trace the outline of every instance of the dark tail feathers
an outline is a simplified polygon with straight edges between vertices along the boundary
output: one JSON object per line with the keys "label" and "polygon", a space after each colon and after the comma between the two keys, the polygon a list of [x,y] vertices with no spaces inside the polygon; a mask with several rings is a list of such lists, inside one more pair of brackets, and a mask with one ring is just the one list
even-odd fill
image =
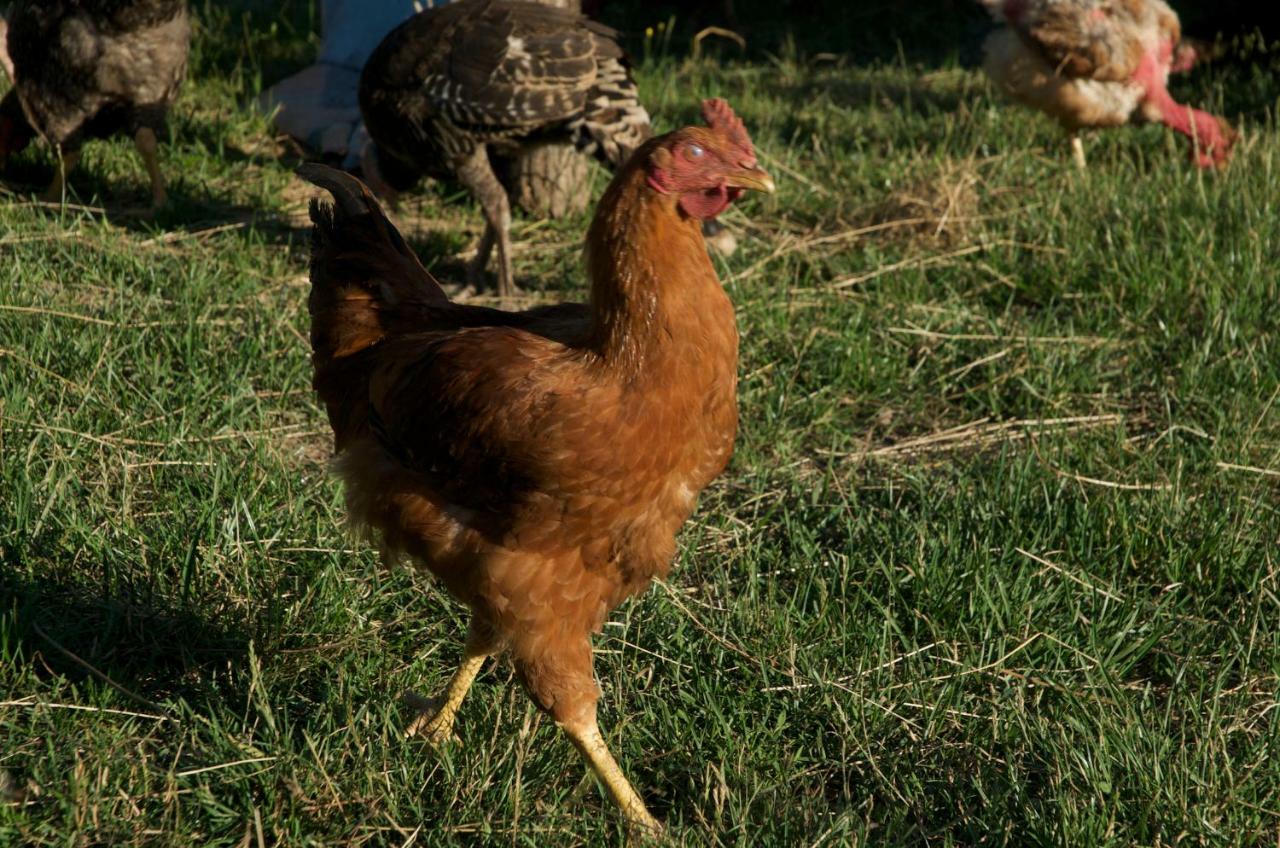
{"label": "dark tail feathers", "polygon": [[436,280],[426,271],[366,186],[348,173],[321,164],[307,163],[298,168],[297,175],[330,192],[335,202],[331,205],[314,198],[309,208],[313,224],[310,309],[312,320],[312,343],[315,356],[341,358],[380,341],[404,317],[422,307],[437,307],[449,300]]}
{"label": "dark tail feathers", "polygon": [[327,407],[339,446],[367,424],[367,383],[371,363],[367,351],[386,338],[421,327],[422,318],[448,304],[448,298],[390,222],[371,192],[356,178],[340,170],[309,162],[298,169],[298,175],[333,194],[333,205],[313,198],[309,210],[313,224],[309,305],[314,376],[313,385]]}

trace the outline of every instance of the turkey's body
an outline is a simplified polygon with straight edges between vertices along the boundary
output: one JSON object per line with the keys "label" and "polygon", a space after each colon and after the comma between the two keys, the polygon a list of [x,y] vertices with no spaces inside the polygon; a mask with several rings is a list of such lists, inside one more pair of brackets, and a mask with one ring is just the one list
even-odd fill
{"label": "turkey's body", "polygon": [[570,11],[533,3],[504,0],[462,0],[417,14],[388,35],[371,56],[362,73],[359,96],[362,113],[375,146],[375,169],[392,189],[405,189],[421,176],[456,178],[472,191],[484,209],[487,229],[469,273],[476,285],[495,242],[499,251],[499,289],[504,294],[514,291],[509,239],[510,213],[508,197],[494,173],[489,156],[510,157],[524,147],[550,140],[568,140],[615,171],[651,133],[648,114],[642,107],[624,55],[610,29]]}

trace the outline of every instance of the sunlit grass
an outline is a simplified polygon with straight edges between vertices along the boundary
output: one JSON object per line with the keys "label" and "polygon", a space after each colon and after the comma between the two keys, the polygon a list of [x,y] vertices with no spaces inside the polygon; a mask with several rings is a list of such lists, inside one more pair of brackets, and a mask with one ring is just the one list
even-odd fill
{"label": "sunlit grass", "polygon": [[[730,213],[742,250],[719,264],[742,328],[741,435],[732,468],[708,492],[686,532],[671,580],[617,611],[597,642],[603,720],[619,758],[678,844],[1274,844],[1280,807],[1276,554],[1280,533],[1280,256],[1274,78],[1212,67],[1179,84],[1182,97],[1247,110],[1246,143],[1224,174],[1194,172],[1178,143],[1154,127],[1089,138],[1090,170],[1075,172],[1063,139],[1046,120],[1005,105],[952,53],[868,62],[800,38],[742,59],[722,44],[693,62],[680,42],[653,44],[638,76],[660,130],[694,120],[700,96],[726,95],[743,116],[780,191]],[[89,145],[67,210],[30,205],[51,167],[39,148],[12,161],[0,210],[0,844],[623,844],[623,829],[553,725],[535,712],[504,664],[486,671],[460,717],[463,746],[438,753],[401,739],[400,691],[441,687],[460,653],[464,616],[426,577],[380,566],[375,551],[344,534],[339,485],[325,474],[329,432],[308,386],[305,188],[292,178],[289,149],[245,103],[314,52],[313,20],[300,3],[251,18],[200,5],[202,39],[163,157],[173,206],[150,221],[144,173],[126,141]],[[583,217],[548,223],[517,221],[517,274],[528,291],[580,298]],[[446,273],[479,233],[479,214],[453,187],[429,185],[412,196],[399,218],[426,261]]]}

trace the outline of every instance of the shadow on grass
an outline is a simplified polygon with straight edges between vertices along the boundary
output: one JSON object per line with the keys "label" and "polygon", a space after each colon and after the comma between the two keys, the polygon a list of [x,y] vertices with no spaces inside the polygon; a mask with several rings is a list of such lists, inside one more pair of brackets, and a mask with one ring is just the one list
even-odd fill
{"label": "shadow on grass", "polygon": [[35,577],[0,571],[0,632],[8,636],[7,654],[31,665],[40,678],[59,677],[74,683],[94,679],[125,693],[140,704],[180,698],[193,702],[222,697],[207,670],[243,661],[254,634],[243,617],[212,620],[188,603],[154,595],[145,589],[119,588],[100,589],[59,577]]}
{"label": "shadow on grass", "polygon": [[104,218],[111,225],[146,239],[163,242],[205,237],[238,230],[252,230],[268,244],[278,246],[306,246],[310,237],[310,224],[273,209],[230,201],[191,183],[176,181],[167,186],[167,203],[158,210],[151,207],[149,189],[125,184],[83,171],[72,175],[65,210],[61,202],[47,202],[41,199],[50,171],[35,166],[0,175],[0,183],[10,196],[1,201],[28,206],[48,220],[55,220],[65,214],[78,216],[86,213]]}

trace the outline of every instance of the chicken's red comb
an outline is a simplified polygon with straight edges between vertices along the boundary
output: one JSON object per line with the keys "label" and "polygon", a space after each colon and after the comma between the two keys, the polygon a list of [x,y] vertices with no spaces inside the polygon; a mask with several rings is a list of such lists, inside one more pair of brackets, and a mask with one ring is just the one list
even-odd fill
{"label": "chicken's red comb", "polygon": [[735,146],[739,147],[751,160],[755,157],[753,144],[741,119],[737,117],[729,103],[721,97],[703,100],[701,107],[702,116],[709,127],[724,133]]}

